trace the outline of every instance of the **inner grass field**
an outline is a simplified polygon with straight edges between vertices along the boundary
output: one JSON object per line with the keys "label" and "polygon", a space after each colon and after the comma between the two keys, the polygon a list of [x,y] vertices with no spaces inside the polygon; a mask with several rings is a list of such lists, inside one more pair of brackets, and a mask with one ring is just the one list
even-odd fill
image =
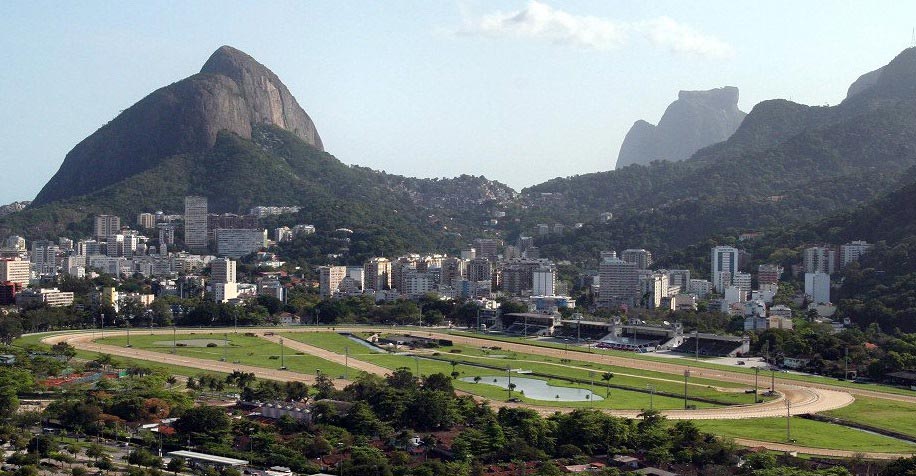
{"label": "inner grass field", "polygon": [[[568,349],[571,354],[575,352],[596,354],[650,361],[662,363],[675,364],[754,375],[753,368],[731,366],[705,361],[702,356],[699,360],[695,360],[687,353],[683,359],[659,357],[654,356],[649,353],[639,353],[608,349],[603,349],[592,347],[568,346],[564,344],[543,341],[530,337],[518,337],[476,333],[465,331],[450,330],[444,332],[455,335],[490,340],[497,342],[509,342],[535,346],[559,349]],[[776,380],[791,380],[830,385],[840,387],[855,388],[909,396],[916,396],[916,391],[900,387],[872,383],[868,384],[856,383],[822,376],[792,373],[777,373]]]}
{"label": "inner grass field", "polygon": [[[454,371],[459,372],[459,378],[469,377],[506,376],[506,371],[478,367],[459,363],[454,367],[448,362],[423,358],[423,354],[417,359],[410,355],[386,354],[376,353],[342,335],[334,333],[282,333],[284,337],[338,353],[349,353],[350,357],[391,369],[405,367],[416,373],[418,363],[421,375],[439,372],[449,375]],[[570,402],[528,399],[513,391],[513,396],[529,403],[548,406],[605,408],[610,409],[647,409],[651,403],[655,409],[682,409],[684,405],[683,398],[658,395],[650,398],[649,393],[612,388],[609,399],[592,402]],[[517,359],[497,359],[500,364],[504,363],[515,369],[521,368],[586,379],[594,378],[594,385],[574,383],[560,379],[551,379],[526,375],[521,376],[544,380],[555,386],[589,389],[602,398],[609,394],[602,384],[601,373],[605,370],[597,365],[593,371],[587,368],[575,369],[543,362],[528,363],[522,358],[525,354],[516,354]],[[714,396],[725,403],[753,403],[753,396],[740,392],[721,392],[698,385],[691,385],[688,392],[689,404],[703,409],[720,405],[690,400],[690,395],[708,397]],[[488,398],[503,400],[509,398],[508,391],[491,385],[454,381],[456,388]],[[683,383],[650,380],[633,377],[620,377],[625,381],[637,382],[635,388],[644,389],[647,383],[655,384],[657,391],[670,384],[672,393],[682,395]],[[435,357],[462,360],[465,352],[472,354],[479,351],[481,355],[487,355],[478,349],[465,346],[440,347]],[[462,350],[462,354],[449,354],[450,349]],[[661,377],[672,378],[669,374],[656,373]],[[427,356],[433,356],[433,352],[426,352]],[[617,383],[616,375],[611,383]],[[466,360],[472,359],[475,355],[470,355]]]}
{"label": "inner grass field", "polygon": [[856,397],[855,402],[846,407],[822,413],[822,415],[834,417],[853,422],[895,431],[916,439],[916,404],[864,397]]}
{"label": "inner grass field", "polygon": [[[133,348],[166,353],[175,351],[177,355],[210,360],[219,360],[225,358],[226,362],[276,369],[281,366],[281,352],[280,345],[260,338],[230,333],[226,336],[229,342],[229,346],[207,347],[191,346],[173,347],[167,336],[137,333],[131,335],[130,342]],[[299,373],[315,375],[317,370],[334,377],[343,376],[348,372],[345,366],[314,356],[300,354],[284,345],[283,362],[288,370]],[[223,339],[223,333],[197,332],[193,334],[181,334],[181,340],[186,341],[195,339],[210,340]],[[127,336],[99,338],[96,342],[109,345],[126,346]]]}
{"label": "inner grass field", "polygon": [[[795,445],[809,447],[853,451],[899,453],[907,454],[916,452],[916,445],[896,439],[833,424],[791,417],[791,435]],[[695,420],[694,423],[702,430],[721,436],[771,442],[786,443],[786,418],[757,418],[742,420]]]}
{"label": "inner grass field", "polygon": [[[538,372],[546,374],[594,381],[599,395],[605,393],[602,376],[606,371],[615,374],[610,384],[644,391],[647,385],[653,385],[656,391],[679,395],[683,394],[683,381],[681,376],[609,365],[574,361],[562,362],[563,359],[516,352],[486,349],[462,345],[455,345],[418,353],[438,353],[437,358],[459,362],[458,368],[469,367],[461,362],[504,366]],[[753,394],[743,393],[748,387],[742,384],[693,378],[688,380],[688,396],[713,399],[727,405],[754,403]],[[363,355],[372,352],[342,335],[331,333],[283,333],[285,337],[339,353],[344,353],[349,349],[350,355],[365,360]],[[723,387],[732,390],[723,392],[712,387]],[[564,386],[576,386],[567,382]],[[622,390],[613,388],[611,392]],[[761,402],[766,399],[761,395]]]}

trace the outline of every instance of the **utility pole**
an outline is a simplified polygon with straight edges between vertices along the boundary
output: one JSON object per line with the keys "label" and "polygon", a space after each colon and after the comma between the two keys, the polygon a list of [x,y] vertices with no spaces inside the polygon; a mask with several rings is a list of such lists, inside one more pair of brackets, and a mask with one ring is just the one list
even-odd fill
{"label": "utility pole", "polygon": [[345,379],[349,380],[348,379],[349,365],[348,361],[349,355],[349,346],[345,346],[345,368],[346,366],[345,375]]}
{"label": "utility pole", "polygon": [[173,327],[173,343],[172,354],[176,354],[177,352],[177,328],[174,324]]}
{"label": "utility pole", "polygon": [[[695,361],[698,361],[699,351],[699,336],[698,327],[695,331]],[[699,325],[699,322],[696,324]]]}
{"label": "utility pole", "polygon": [[480,331],[480,309],[479,304],[476,309],[476,319],[477,323],[476,326],[475,333],[479,333]]}
{"label": "utility pole", "polygon": [[414,357],[415,361],[417,378],[420,378],[421,375],[420,372],[419,360],[417,356],[415,355]]}
{"label": "utility pole", "polygon": [[844,366],[844,380],[848,380],[849,378],[849,373],[848,369],[849,357],[848,346],[845,347]]}
{"label": "utility pole", "polygon": [[226,333],[224,333],[223,351],[223,355],[221,359],[223,362],[227,361],[228,338]]}
{"label": "utility pole", "polygon": [[690,375],[690,371],[689,366],[688,368],[684,370],[684,409],[687,410],[688,408],[688,379]]}
{"label": "utility pole", "polygon": [[281,336],[279,339],[280,352],[281,356],[281,365],[280,370],[286,370],[287,368],[285,365],[285,351],[283,343],[283,339]]}
{"label": "utility pole", "polygon": [[654,404],[653,399],[654,401],[655,386],[652,384],[647,384],[646,387],[650,394],[650,411],[654,409]]}
{"label": "utility pole", "polygon": [[772,366],[770,367],[771,373],[771,387],[770,391],[771,393],[775,392],[775,370]]}
{"label": "utility pole", "polygon": [[128,315],[128,319],[126,322],[127,338],[127,342],[126,347],[130,348],[131,347],[130,336],[130,324],[129,317]]}

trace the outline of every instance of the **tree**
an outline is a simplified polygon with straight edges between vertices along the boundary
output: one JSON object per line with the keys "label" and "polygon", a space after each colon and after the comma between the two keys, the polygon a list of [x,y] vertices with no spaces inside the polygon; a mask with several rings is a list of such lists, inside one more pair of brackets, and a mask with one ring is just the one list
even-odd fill
{"label": "tree", "polygon": [[186,463],[184,459],[180,457],[173,457],[167,465],[167,469],[172,472],[177,476],[178,473],[183,471],[186,467]]}
{"label": "tree", "polygon": [[206,443],[217,444],[223,443],[231,428],[231,419],[221,407],[202,406],[189,409],[173,424],[177,432],[189,437],[198,444]]}
{"label": "tree", "polygon": [[610,385],[609,387],[610,380],[614,378],[614,374],[610,372],[606,372],[602,374],[602,378],[606,383],[607,384],[606,389],[606,398],[610,397],[609,396],[610,390]]}

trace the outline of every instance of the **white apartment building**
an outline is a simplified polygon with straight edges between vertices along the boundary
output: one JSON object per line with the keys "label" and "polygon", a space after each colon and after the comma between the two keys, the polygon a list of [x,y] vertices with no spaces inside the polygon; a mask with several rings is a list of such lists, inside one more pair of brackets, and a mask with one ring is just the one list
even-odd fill
{"label": "white apartment building", "polygon": [[30,261],[22,259],[18,258],[12,258],[0,259],[0,283],[9,281],[25,286],[29,284],[31,273],[31,266]]}
{"label": "white apartment building", "polygon": [[730,246],[717,246],[712,249],[711,256],[711,275],[714,288],[716,292],[723,293],[727,287],[734,283],[733,278],[738,269],[738,250]]}
{"label": "white apartment building", "polygon": [[185,245],[193,251],[206,251],[208,247],[207,231],[208,217],[208,202],[206,197],[194,196],[186,196],[185,201],[184,226],[185,234]]}
{"label": "white apartment building", "polygon": [[214,232],[216,242],[217,254],[221,256],[233,258],[238,258],[260,250],[267,246],[267,231],[262,229],[228,229],[218,228]]}

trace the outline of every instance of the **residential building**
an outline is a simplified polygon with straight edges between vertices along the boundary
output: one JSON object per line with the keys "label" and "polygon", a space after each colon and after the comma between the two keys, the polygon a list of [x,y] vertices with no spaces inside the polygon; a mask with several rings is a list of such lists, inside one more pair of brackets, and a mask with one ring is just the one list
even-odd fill
{"label": "residential building", "polygon": [[724,293],[725,289],[734,283],[733,278],[738,269],[738,257],[739,253],[736,248],[728,246],[717,246],[712,249],[711,256],[711,277],[715,291],[719,293]]}
{"label": "residential building", "polygon": [[55,288],[43,288],[41,289],[24,289],[16,295],[16,305],[23,307],[33,307],[42,305],[46,305],[50,307],[61,307],[73,304],[74,292],[62,292]]}
{"label": "residential building", "polygon": [[747,295],[751,292],[752,286],[752,278],[751,274],[747,273],[739,272],[735,272],[733,279],[733,284],[738,287],[740,291],[746,299]]}
{"label": "residential building", "polygon": [[705,299],[708,295],[712,293],[713,287],[711,282],[707,280],[697,279],[690,279],[688,284],[687,291],[690,294],[696,295],[698,299]]}
{"label": "residential building", "polygon": [[263,229],[224,229],[220,228],[215,230],[215,237],[217,254],[221,256],[233,258],[238,258],[258,251],[265,247],[267,243],[267,231]]}
{"label": "residential building", "polygon": [[338,290],[341,283],[347,276],[347,266],[323,266],[319,268],[319,290],[322,298],[327,298],[333,296]]}
{"label": "residential building", "polygon": [[22,259],[18,258],[6,258],[0,259],[0,282],[12,282],[22,286],[28,285],[31,275],[31,266],[30,261]]}
{"label": "residential building", "polygon": [[18,251],[26,251],[26,241],[23,237],[16,235],[11,235],[4,240],[3,248]]}
{"label": "residential building", "polygon": [[649,269],[653,262],[651,252],[644,249],[626,249],[621,254],[621,259],[626,262],[635,264],[637,268],[642,270]]}
{"label": "residential building", "polygon": [[830,303],[830,277],[827,273],[817,272],[815,273],[805,273],[805,294],[816,304]]}
{"label": "residential building", "polygon": [[186,196],[185,201],[184,226],[185,239],[184,239],[186,247],[193,251],[200,251],[205,252],[208,248],[208,235],[207,231],[208,219],[208,202],[206,197],[194,196]]}
{"label": "residential building", "polygon": [[274,239],[277,243],[281,243],[285,242],[292,241],[294,235],[291,229],[287,226],[283,226],[274,229]]}
{"label": "residential building", "polygon": [[12,305],[16,303],[16,295],[24,288],[20,283],[0,280],[0,305]]}
{"label": "residential building", "polygon": [[762,264],[758,266],[758,285],[771,284],[777,284],[783,272],[783,267],[773,264]]}
{"label": "residential building", "polygon": [[54,242],[46,240],[37,240],[32,243],[31,258],[31,264],[36,273],[40,275],[54,275],[57,271],[57,255],[59,248]]}
{"label": "residential building", "polygon": [[99,242],[93,239],[89,239],[85,240],[78,241],[76,248],[77,254],[84,256],[98,255],[102,254],[101,251],[101,246]]}
{"label": "residential building", "polygon": [[841,268],[844,268],[853,262],[858,260],[861,256],[869,251],[874,246],[864,241],[854,241],[840,246]]}
{"label": "residential building", "polygon": [[152,213],[139,213],[137,219],[137,224],[141,229],[148,230],[156,228],[156,215]]}
{"label": "residential building", "polygon": [[623,305],[634,306],[638,299],[639,287],[639,274],[635,263],[628,262],[615,258],[606,258],[599,264],[599,291],[597,303],[599,307],[608,308]]}
{"label": "residential building", "polygon": [[805,249],[803,253],[804,273],[824,273],[830,275],[836,273],[836,268],[837,256],[836,252],[833,248],[825,246],[811,247]]}
{"label": "residential building", "polygon": [[474,243],[476,251],[476,257],[482,257],[494,262],[497,261],[499,240],[495,239],[476,239]]}
{"label": "residential building", "polygon": [[467,277],[468,281],[476,282],[485,281],[492,281],[493,265],[491,261],[484,257],[477,257],[469,261],[467,265]]}
{"label": "residential building", "polygon": [[111,215],[99,215],[94,217],[94,236],[96,240],[103,240],[108,238],[108,237],[119,233],[121,228],[120,217]]}
{"label": "residential building", "polygon": [[392,266],[389,259],[382,257],[374,257],[367,261],[363,267],[364,271],[363,275],[364,283],[364,289],[379,291],[391,288],[391,276]]}
{"label": "residential building", "polygon": [[219,258],[211,261],[211,278],[212,282],[221,283],[236,283],[236,261],[226,258]]}
{"label": "residential building", "polygon": [[556,295],[556,268],[552,266],[542,266],[533,272],[532,277],[532,294],[536,296],[552,296]]}

